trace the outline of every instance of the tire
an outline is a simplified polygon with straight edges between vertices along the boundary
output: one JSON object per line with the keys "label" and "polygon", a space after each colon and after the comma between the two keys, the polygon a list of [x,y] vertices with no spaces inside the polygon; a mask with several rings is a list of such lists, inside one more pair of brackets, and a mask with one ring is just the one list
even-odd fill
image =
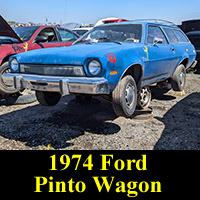
{"label": "tire", "polygon": [[143,109],[147,109],[149,106],[151,102],[152,94],[151,96],[151,91],[149,87],[145,87],[141,89],[138,94],[137,103],[137,107]]}
{"label": "tire", "polygon": [[24,94],[16,93],[14,94],[7,95],[5,96],[6,104],[9,105],[14,105],[12,104],[18,105],[32,103],[36,101],[37,99],[36,100],[36,95],[34,94]]}
{"label": "tire", "polygon": [[50,92],[36,91],[36,97],[40,104],[44,106],[53,106],[57,104],[60,100],[61,98],[61,94],[56,92]]}
{"label": "tire", "polygon": [[112,94],[108,94],[110,95],[101,95],[102,98],[110,102],[112,102]]}
{"label": "tire", "polygon": [[184,65],[182,64],[178,66],[173,75],[171,79],[172,90],[173,89],[175,91],[183,91],[185,86],[186,80],[186,70]]}
{"label": "tire", "polygon": [[112,94],[112,103],[114,111],[115,112],[117,116],[122,116],[127,117],[127,118],[132,116],[135,110],[137,102],[137,87],[135,81],[133,77],[129,75],[128,75],[119,81],[119,82],[117,86],[114,90]]}
{"label": "tire", "polygon": [[2,76],[2,74],[7,73],[10,71],[9,68],[8,62],[3,63],[0,67],[0,92],[2,95],[9,94],[13,94],[18,92],[18,90],[17,90],[11,85],[6,84],[3,79]]}
{"label": "tire", "polygon": [[92,100],[92,95],[89,95],[86,94],[82,95],[76,95],[76,102],[80,104],[90,104]]}

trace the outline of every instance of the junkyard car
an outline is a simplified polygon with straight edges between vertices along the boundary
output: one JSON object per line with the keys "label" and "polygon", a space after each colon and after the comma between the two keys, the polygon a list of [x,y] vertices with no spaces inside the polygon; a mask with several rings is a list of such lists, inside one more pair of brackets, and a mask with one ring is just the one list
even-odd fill
{"label": "junkyard car", "polygon": [[92,27],[83,27],[81,28],[76,28],[72,29],[73,31],[74,32],[81,36],[83,35],[92,29]]}
{"label": "junkyard car", "polygon": [[196,50],[197,54],[197,57],[196,58],[198,62],[198,66],[197,64],[196,69],[197,73],[200,73],[200,30],[198,31],[193,31],[186,33],[186,34],[194,46]]}
{"label": "junkyard car", "polygon": [[0,15],[0,94],[4,95],[5,94],[12,94],[17,92],[17,90],[3,80],[1,75],[9,71],[8,62],[9,57],[12,55],[28,51],[37,49],[53,47],[70,46],[73,42],[79,38],[79,36],[71,31],[60,27],[50,26],[38,26],[20,27],[14,28],[14,30],[10,27],[4,19]]}
{"label": "junkyard car", "polygon": [[39,102],[43,105],[48,106],[52,106],[58,103],[62,95],[75,94],[78,100],[90,100],[92,95],[101,95],[108,99],[112,100],[113,109],[118,116],[122,116],[129,117],[133,115],[137,104],[143,108],[147,107],[151,100],[151,95],[148,86],[165,80],[171,83],[172,87],[175,91],[183,91],[186,79],[186,69],[195,65],[196,52],[194,47],[190,42],[187,37],[178,27],[161,22],[143,21],[128,21],[117,23],[100,25],[96,27],[81,38],[68,48],[59,48],[39,50],[23,53],[12,57],[9,62],[11,73],[4,75],[4,78],[17,89],[29,88],[36,91],[36,95]]}

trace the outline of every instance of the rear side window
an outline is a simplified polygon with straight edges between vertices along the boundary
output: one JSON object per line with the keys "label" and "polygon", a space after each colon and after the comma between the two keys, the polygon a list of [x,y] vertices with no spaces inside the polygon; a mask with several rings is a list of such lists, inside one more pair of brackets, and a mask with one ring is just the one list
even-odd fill
{"label": "rear side window", "polygon": [[178,39],[174,31],[172,30],[174,29],[167,28],[163,28],[168,38],[171,43],[178,43]]}
{"label": "rear side window", "polygon": [[185,35],[180,31],[178,30],[174,30],[174,31],[179,43],[184,43],[189,42]]}

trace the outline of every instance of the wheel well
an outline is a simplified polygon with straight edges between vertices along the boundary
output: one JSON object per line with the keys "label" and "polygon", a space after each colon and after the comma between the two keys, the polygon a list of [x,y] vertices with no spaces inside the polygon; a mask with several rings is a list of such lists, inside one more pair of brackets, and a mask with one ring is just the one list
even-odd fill
{"label": "wheel well", "polygon": [[11,55],[9,55],[2,60],[1,65],[8,61],[10,56],[15,55],[13,54]]}
{"label": "wheel well", "polygon": [[140,89],[141,84],[141,80],[143,73],[143,69],[141,65],[137,64],[135,65],[133,65],[128,68],[124,74],[122,78],[127,75],[132,75],[137,85],[137,88]]}
{"label": "wheel well", "polygon": [[186,68],[189,61],[189,60],[190,59],[186,58],[179,64],[183,64],[185,67]]}

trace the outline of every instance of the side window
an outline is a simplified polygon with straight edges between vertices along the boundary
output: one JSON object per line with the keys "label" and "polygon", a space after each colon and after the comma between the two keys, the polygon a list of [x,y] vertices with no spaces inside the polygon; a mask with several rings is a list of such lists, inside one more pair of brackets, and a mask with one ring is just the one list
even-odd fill
{"label": "side window", "polygon": [[60,28],[58,28],[58,31],[61,37],[63,43],[64,42],[72,42],[78,39],[78,36],[77,36],[71,32],[67,30]]}
{"label": "side window", "polygon": [[177,36],[176,36],[174,31],[172,30],[174,29],[168,28],[163,28],[165,32],[171,43],[178,43],[178,39]]}
{"label": "side window", "polygon": [[174,30],[174,31],[179,43],[185,43],[189,42],[185,35],[180,31],[178,30]]}
{"label": "side window", "polygon": [[47,37],[47,42],[57,42],[58,41],[57,37],[53,28],[45,28],[37,35],[39,36],[43,36]]}
{"label": "side window", "polygon": [[160,28],[155,26],[149,26],[148,29],[147,43],[149,44],[153,44],[154,40],[157,38],[159,38],[163,40],[163,43],[161,44],[167,44],[167,40],[166,40],[165,36]]}

